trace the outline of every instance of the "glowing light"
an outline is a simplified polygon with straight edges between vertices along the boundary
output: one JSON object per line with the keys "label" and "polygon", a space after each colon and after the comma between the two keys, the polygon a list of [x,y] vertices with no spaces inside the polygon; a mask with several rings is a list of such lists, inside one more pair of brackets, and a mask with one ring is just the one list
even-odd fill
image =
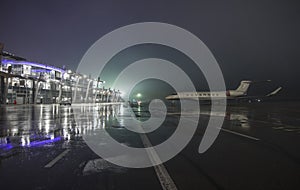
{"label": "glowing light", "polygon": [[[143,101],[137,101],[138,105],[140,106],[142,102]],[[140,109],[140,108],[139,107],[139,109]]]}
{"label": "glowing light", "polygon": [[5,150],[9,150],[13,148],[13,147],[10,143],[6,145],[4,149]]}
{"label": "glowing light", "polygon": [[53,139],[49,139],[41,141],[34,141],[32,142],[28,145],[26,145],[32,147],[35,146],[41,146],[42,145],[51,143],[61,140],[61,137],[57,137]]}
{"label": "glowing light", "polygon": [[4,64],[19,65],[27,65],[35,67],[38,67],[42,68],[56,71],[64,73],[65,72],[64,70],[53,66],[49,66],[38,63],[29,62],[25,61],[19,61],[7,60],[6,59],[2,60],[3,65]]}

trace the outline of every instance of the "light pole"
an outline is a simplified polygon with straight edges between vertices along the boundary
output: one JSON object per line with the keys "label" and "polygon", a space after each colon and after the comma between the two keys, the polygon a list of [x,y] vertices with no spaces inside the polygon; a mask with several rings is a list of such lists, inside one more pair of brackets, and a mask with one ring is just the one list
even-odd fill
{"label": "light pole", "polygon": [[141,101],[142,94],[141,93],[137,93],[136,98],[137,96],[137,103],[139,107],[141,103]]}

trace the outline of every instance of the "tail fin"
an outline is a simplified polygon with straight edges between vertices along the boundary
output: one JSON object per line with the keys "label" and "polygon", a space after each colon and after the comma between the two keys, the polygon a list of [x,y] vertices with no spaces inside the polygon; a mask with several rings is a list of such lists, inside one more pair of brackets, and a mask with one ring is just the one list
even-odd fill
{"label": "tail fin", "polygon": [[251,81],[247,81],[243,80],[245,81],[241,81],[239,87],[234,91],[241,92],[244,94],[246,94],[246,93],[251,83]]}

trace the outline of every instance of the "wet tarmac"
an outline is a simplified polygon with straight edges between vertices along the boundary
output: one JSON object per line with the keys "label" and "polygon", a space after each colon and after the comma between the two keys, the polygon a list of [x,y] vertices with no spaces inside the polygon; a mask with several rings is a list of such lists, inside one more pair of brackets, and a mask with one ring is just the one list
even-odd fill
{"label": "wet tarmac", "polygon": [[[197,130],[189,144],[175,157],[163,164],[164,170],[168,175],[175,186],[164,186],[156,168],[152,167],[141,169],[126,168],[115,165],[106,161],[93,152],[83,140],[83,136],[90,131],[103,128],[120,143],[134,147],[145,147],[139,135],[126,129],[122,121],[116,122],[115,115],[123,105],[85,105],[78,106],[82,113],[94,113],[90,119],[77,117],[71,106],[47,105],[0,105],[0,189],[127,189],[180,189],[184,190],[203,189],[300,189],[300,102],[265,102],[265,103],[233,105],[228,107],[225,116],[217,113],[210,113],[208,105],[201,107],[200,120]],[[170,108],[162,127],[146,135],[153,146],[159,144],[170,137],[175,130],[180,117],[183,113],[178,112],[176,108]],[[198,154],[198,148],[204,133],[209,118],[224,116],[225,120],[219,136],[212,146],[203,154]],[[138,119],[145,120],[149,117],[149,112],[143,108],[133,108]],[[189,113],[187,117],[192,117],[200,113]]]}

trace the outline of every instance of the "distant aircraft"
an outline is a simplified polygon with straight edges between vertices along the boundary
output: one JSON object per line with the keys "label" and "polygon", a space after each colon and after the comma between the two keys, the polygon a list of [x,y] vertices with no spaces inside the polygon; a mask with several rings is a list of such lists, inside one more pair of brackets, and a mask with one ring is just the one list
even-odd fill
{"label": "distant aircraft", "polygon": [[[181,92],[169,95],[170,96],[165,97],[165,99],[170,100],[187,99],[202,100],[221,99],[227,98],[228,99],[233,99],[249,97],[247,95],[247,91],[250,85],[250,84],[260,82],[270,82],[270,80],[264,81],[252,81],[244,80],[242,81],[241,81],[239,86],[238,88],[234,90],[221,91],[209,92],[211,91],[205,92]],[[265,96],[268,97],[272,96],[278,93],[282,88],[283,87],[280,87]],[[250,97],[250,98],[254,98],[252,97]]]}

